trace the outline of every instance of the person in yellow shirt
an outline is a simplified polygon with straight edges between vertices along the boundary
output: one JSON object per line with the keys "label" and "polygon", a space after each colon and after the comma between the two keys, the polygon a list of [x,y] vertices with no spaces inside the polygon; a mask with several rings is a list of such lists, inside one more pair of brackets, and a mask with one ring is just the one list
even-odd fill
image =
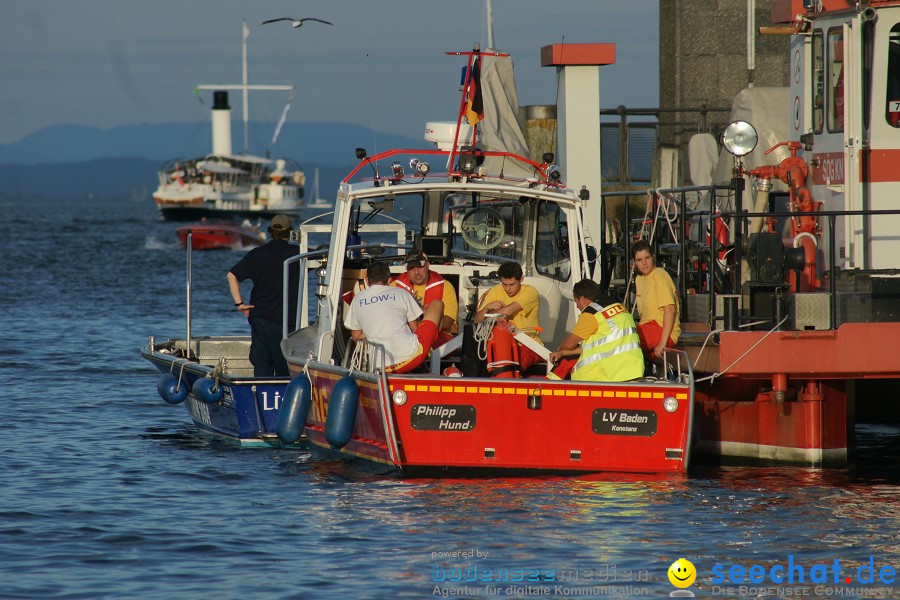
{"label": "person in yellow shirt", "polygon": [[645,240],[638,240],[632,247],[631,251],[635,266],[639,273],[635,279],[636,305],[640,318],[637,328],[642,347],[648,359],[655,357],[661,359],[664,347],[673,348],[680,337],[681,329],[675,285],[668,273],[663,269],[655,266],[653,254],[649,243]]}
{"label": "person in yellow shirt", "polygon": [[421,252],[414,252],[405,256],[406,271],[392,280],[390,285],[406,289],[416,300],[423,310],[435,300],[442,300],[444,307],[443,315],[439,324],[439,333],[434,343],[435,348],[445,343],[458,333],[458,302],[457,293],[453,285],[439,274],[430,270],[430,264],[425,254]]}
{"label": "person in yellow shirt", "polygon": [[[522,283],[524,276],[522,268],[517,262],[504,262],[499,266],[497,273],[501,283],[494,286],[485,293],[481,299],[478,310],[472,321],[477,324],[485,320],[487,314],[501,315],[508,322],[543,346],[539,336],[539,295],[534,287]],[[539,356],[530,349],[516,341],[509,333],[508,326],[502,326],[498,324],[492,333],[491,343],[497,346],[515,344],[516,348],[514,353],[511,347],[497,351],[506,356],[518,355],[518,370],[521,375],[532,365],[540,360]]]}
{"label": "person in yellow shirt", "polygon": [[550,361],[556,365],[549,375],[548,379],[564,379],[571,373],[572,380],[593,381],[626,381],[642,377],[644,372],[644,360],[634,320],[622,304],[613,300],[601,292],[599,284],[589,279],[583,279],[573,286],[573,301],[581,312],[574,328],[557,350],[550,355]]}

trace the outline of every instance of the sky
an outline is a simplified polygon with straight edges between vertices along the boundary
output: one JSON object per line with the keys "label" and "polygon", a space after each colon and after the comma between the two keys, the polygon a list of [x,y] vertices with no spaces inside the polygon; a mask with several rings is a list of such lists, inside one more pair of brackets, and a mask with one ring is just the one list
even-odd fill
{"label": "sky", "polygon": [[[0,143],[13,143],[42,128],[63,123],[107,127],[144,123],[195,122],[208,119],[212,93],[194,94],[195,85],[241,83],[241,21],[248,20],[249,83],[295,85],[297,90],[286,119],[290,122],[338,122],[362,125],[375,130],[420,138],[426,121],[455,119],[459,98],[458,85],[462,59],[445,55],[446,51],[470,51],[475,43],[487,47],[486,0],[253,0],[0,0]],[[658,106],[658,0],[492,0],[495,47],[513,55],[520,105],[556,103],[556,69],[540,67],[540,47],[555,43],[615,43],[617,64],[601,67],[601,108]],[[276,122],[288,98],[285,92],[251,92],[250,119]],[[315,17],[335,23],[331,26],[310,22],[295,30],[286,22],[262,25],[261,21],[278,17]],[[239,92],[232,92],[231,106],[235,115],[241,115]]]}

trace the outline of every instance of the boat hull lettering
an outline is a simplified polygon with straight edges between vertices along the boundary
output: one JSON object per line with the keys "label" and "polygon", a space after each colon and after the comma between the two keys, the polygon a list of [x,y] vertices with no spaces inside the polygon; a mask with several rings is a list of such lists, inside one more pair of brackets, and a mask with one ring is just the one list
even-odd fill
{"label": "boat hull lettering", "polygon": [[653,411],[626,409],[596,409],[592,415],[592,430],[599,435],[615,435],[652,437],[657,431],[657,413]]}
{"label": "boat hull lettering", "polygon": [[474,429],[476,424],[476,411],[474,406],[460,405],[419,404],[413,406],[410,417],[410,424],[413,429],[418,430],[457,431],[470,431]]}

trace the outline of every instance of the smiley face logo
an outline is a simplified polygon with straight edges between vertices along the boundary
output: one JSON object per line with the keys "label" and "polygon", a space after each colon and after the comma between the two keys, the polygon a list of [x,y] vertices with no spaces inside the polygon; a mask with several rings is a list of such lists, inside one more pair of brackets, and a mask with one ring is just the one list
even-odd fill
{"label": "smiley face logo", "polygon": [[692,585],[695,581],[697,572],[693,564],[684,558],[679,558],[668,568],[668,577],[672,585],[678,588],[686,588]]}

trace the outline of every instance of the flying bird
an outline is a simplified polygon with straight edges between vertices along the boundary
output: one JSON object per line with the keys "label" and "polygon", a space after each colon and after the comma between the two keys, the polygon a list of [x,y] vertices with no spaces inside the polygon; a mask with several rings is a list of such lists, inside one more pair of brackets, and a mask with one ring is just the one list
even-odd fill
{"label": "flying bird", "polygon": [[282,21],[290,21],[293,28],[298,28],[302,26],[305,21],[314,21],[334,26],[331,22],[316,18],[303,18],[299,19],[287,18],[277,18],[264,21],[260,24],[267,24]]}

